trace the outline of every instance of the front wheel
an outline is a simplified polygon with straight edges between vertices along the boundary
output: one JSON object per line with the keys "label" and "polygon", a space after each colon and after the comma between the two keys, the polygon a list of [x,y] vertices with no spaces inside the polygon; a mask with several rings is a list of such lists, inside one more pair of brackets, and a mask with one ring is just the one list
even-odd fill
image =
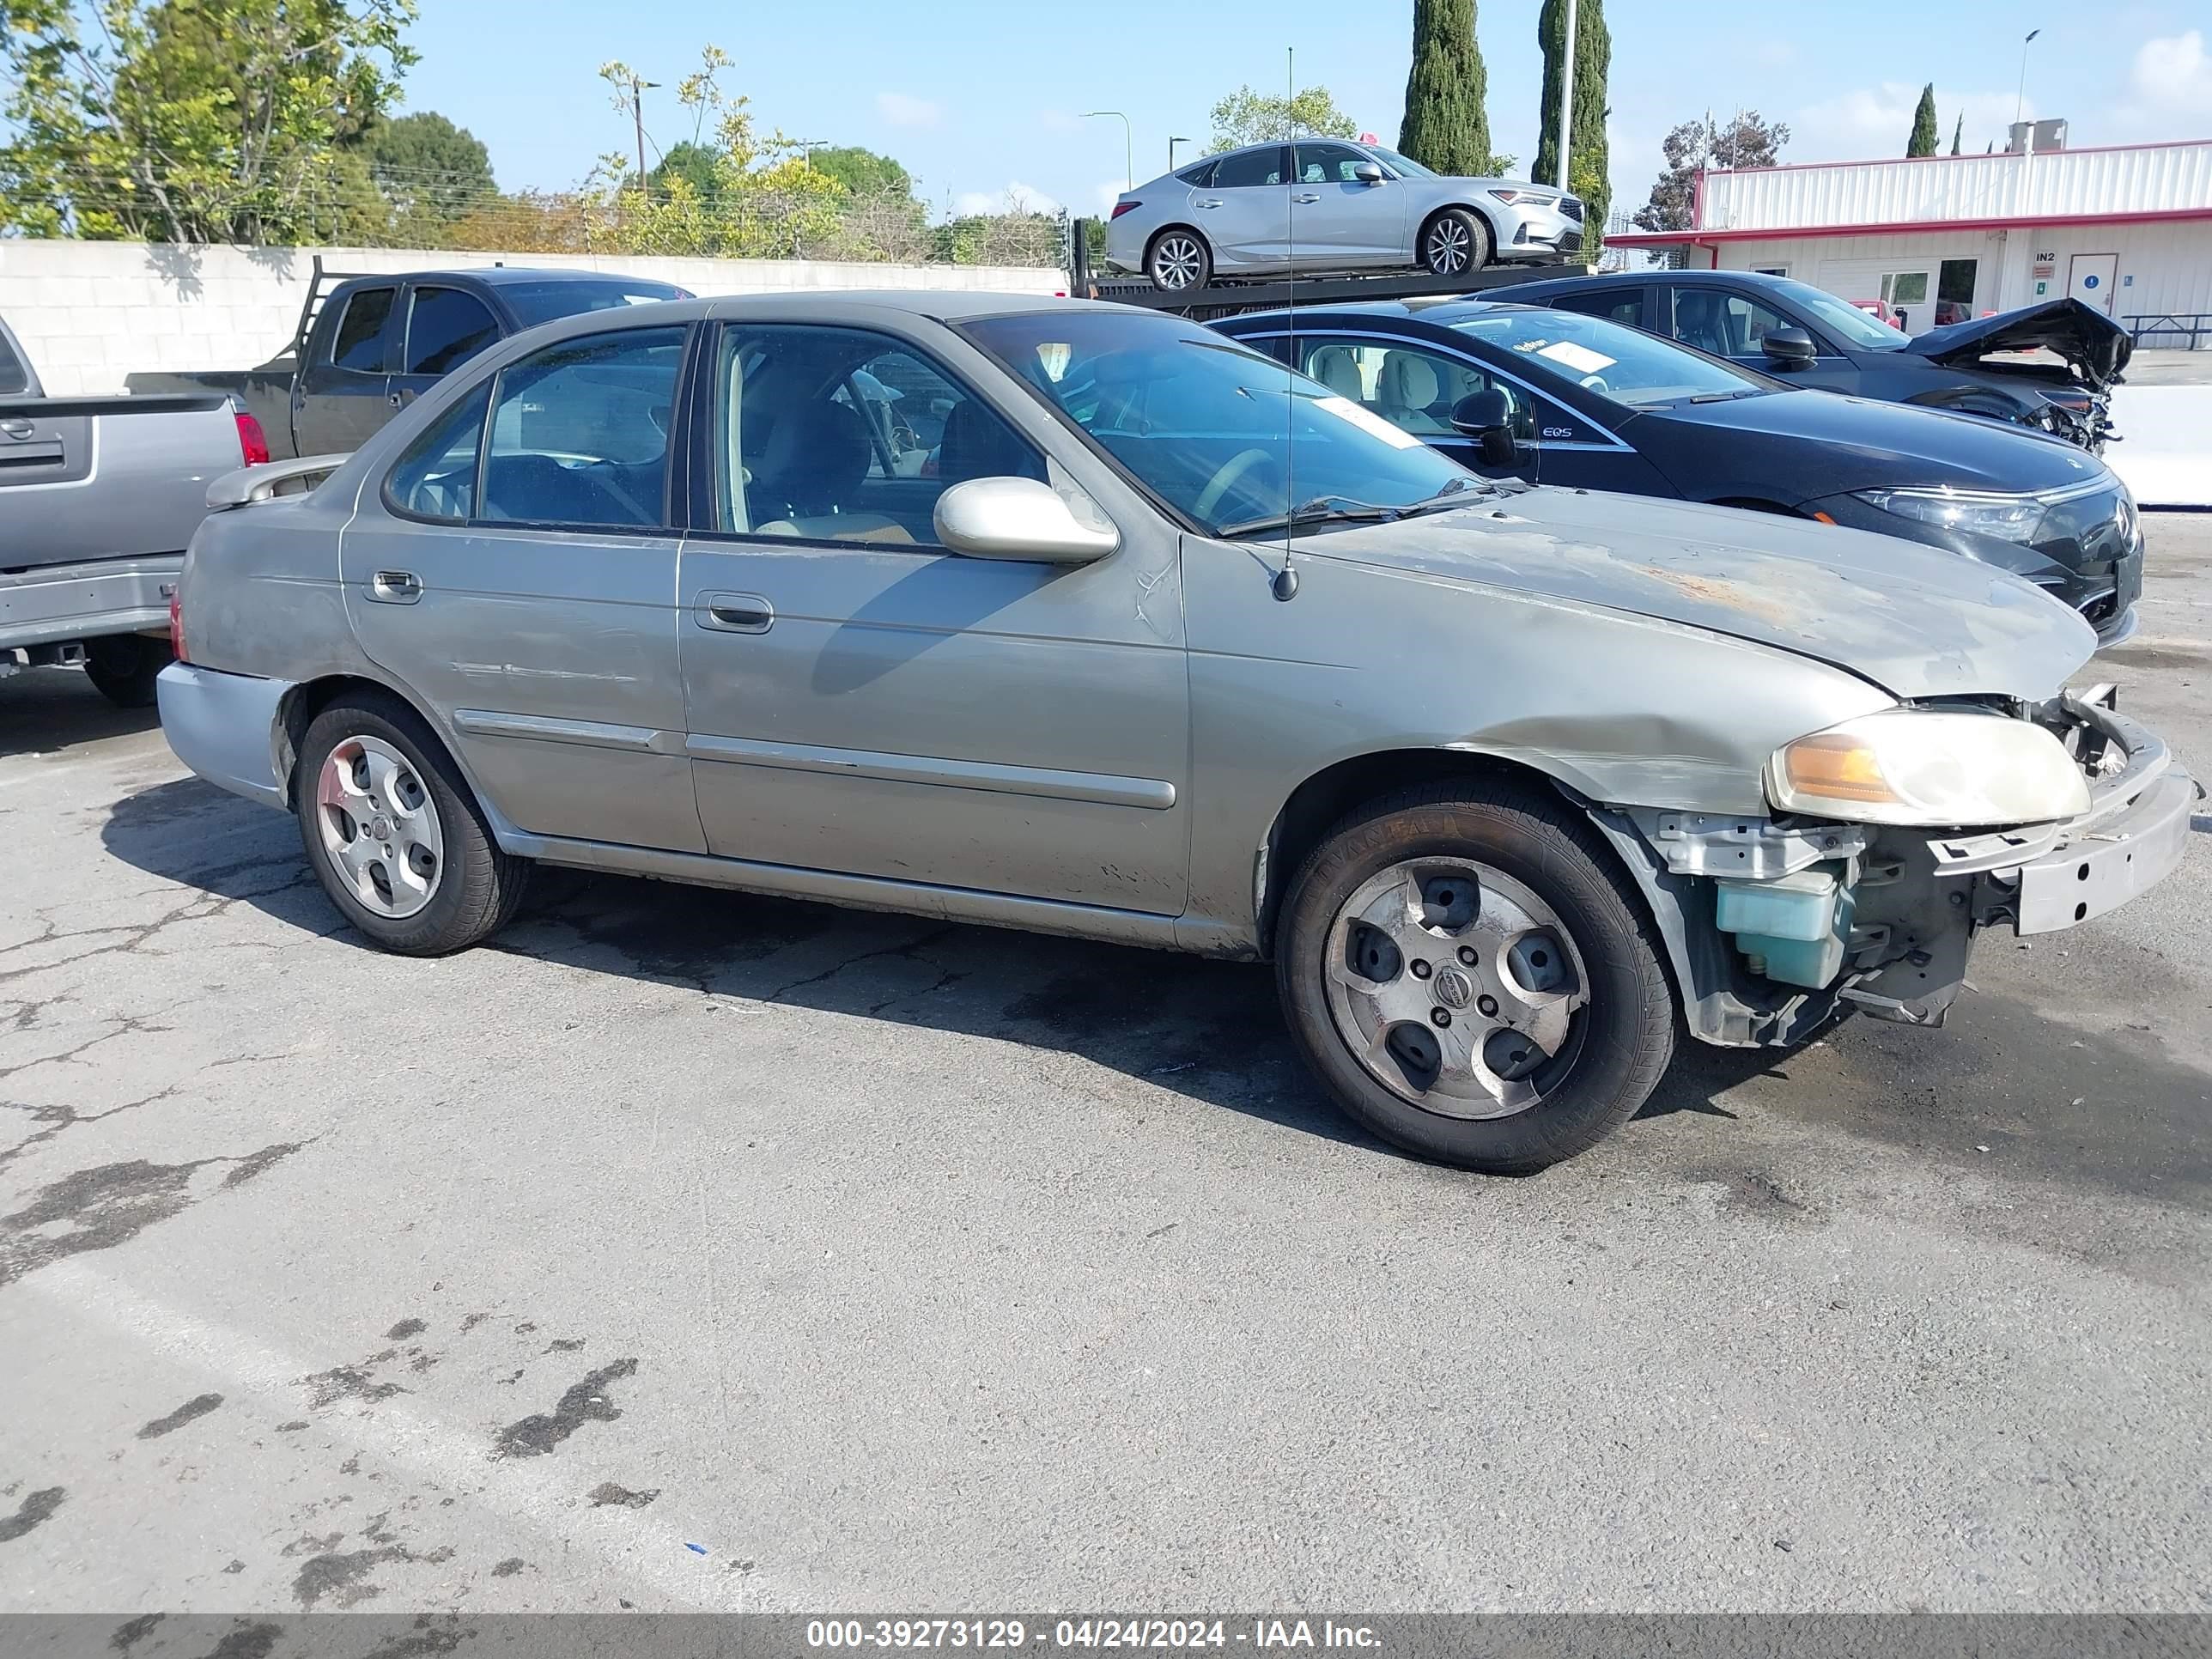
{"label": "front wheel", "polygon": [[337,908],[374,944],[395,953],[434,957],[465,949],[489,936],[510,919],[520,901],[530,866],[501,850],[459,769],[421,717],[395,697],[368,694],[334,702],[316,716],[301,741],[293,796],[307,860]]}
{"label": "front wheel", "polygon": [[1439,213],[1425,226],[1416,251],[1422,267],[1431,274],[1446,277],[1467,275],[1482,269],[1491,260],[1491,237],[1487,227],[1473,211],[1454,208]]}
{"label": "front wheel", "polygon": [[152,707],[157,701],[157,678],[174,658],[167,641],[139,635],[126,635],[94,639],[86,643],[85,672],[94,688],[117,706],[129,709]]}
{"label": "front wheel", "polygon": [[1202,288],[1211,276],[1212,261],[1210,250],[1203,237],[1194,231],[1174,227],[1156,238],[1146,257],[1146,270],[1152,284],[1160,291],[1172,293]]}
{"label": "front wheel", "polygon": [[1277,945],[1278,982],[1288,1024],[1307,1060],[1349,1115],[1383,1138],[1421,1155],[1489,1173],[1529,1173],[1586,1150],[1634,1114],[1654,1090],[1672,1057],[1676,1018],[1673,994],[1649,929],[1588,827],[1540,796],[1506,789],[1480,796],[1449,786],[1408,791],[1377,802],[1342,823],[1308,859],[1287,895]]}

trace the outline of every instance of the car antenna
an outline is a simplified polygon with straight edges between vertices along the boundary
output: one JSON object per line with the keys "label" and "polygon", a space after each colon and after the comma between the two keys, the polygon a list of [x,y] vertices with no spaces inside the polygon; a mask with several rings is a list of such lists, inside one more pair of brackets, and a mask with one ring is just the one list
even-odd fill
{"label": "car antenna", "polygon": [[[1295,369],[1285,364],[1285,542],[1283,562],[1272,579],[1271,590],[1275,600],[1285,603],[1296,597],[1300,580],[1291,562],[1297,505],[1294,484]],[[1286,88],[1285,120],[1287,142],[1281,151],[1290,161],[1285,174],[1287,219],[1286,234],[1289,257],[1285,286],[1285,307],[1291,312],[1292,338],[1296,337],[1295,293],[1296,267],[1295,212],[1297,198],[1295,131],[1291,112],[1295,105],[1295,46],[1286,46]]]}

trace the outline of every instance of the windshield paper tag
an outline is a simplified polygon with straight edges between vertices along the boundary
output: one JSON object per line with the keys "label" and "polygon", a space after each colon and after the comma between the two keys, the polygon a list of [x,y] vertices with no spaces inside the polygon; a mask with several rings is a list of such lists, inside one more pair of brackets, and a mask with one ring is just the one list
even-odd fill
{"label": "windshield paper tag", "polygon": [[1562,339],[1539,348],[1535,355],[1555,361],[1580,374],[1596,374],[1614,365],[1616,360],[1575,342]]}
{"label": "windshield paper tag", "polygon": [[1420,441],[1367,410],[1340,396],[1329,396],[1314,400],[1314,406],[1333,414],[1396,448],[1409,449],[1423,447]]}

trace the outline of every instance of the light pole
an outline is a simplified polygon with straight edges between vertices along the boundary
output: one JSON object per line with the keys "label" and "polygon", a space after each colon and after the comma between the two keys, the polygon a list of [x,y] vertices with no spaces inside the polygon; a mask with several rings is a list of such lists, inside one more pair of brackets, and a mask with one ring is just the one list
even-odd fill
{"label": "light pole", "polygon": [[1125,188],[1133,188],[1133,133],[1128,117],[1123,112],[1111,109],[1082,112],[1082,118],[1098,118],[1110,116],[1121,120],[1125,129]]}
{"label": "light pole", "polygon": [[2019,87],[2016,100],[2014,125],[2020,123],[2024,107],[2024,90],[2028,54],[2028,46],[2039,33],[2039,28],[2031,31],[2024,37]]}
{"label": "light pole", "polygon": [[1169,172],[1173,173],[1176,166],[1176,147],[1180,144],[1195,141],[1187,137],[1171,137],[1168,139],[1170,161]]}

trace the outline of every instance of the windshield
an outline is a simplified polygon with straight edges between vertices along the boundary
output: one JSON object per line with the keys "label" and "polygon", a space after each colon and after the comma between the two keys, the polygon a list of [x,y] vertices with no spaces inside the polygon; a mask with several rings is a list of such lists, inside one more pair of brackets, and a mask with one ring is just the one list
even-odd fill
{"label": "windshield", "polygon": [[673,285],[637,279],[610,278],[603,280],[521,282],[502,283],[498,289],[525,327],[559,318],[629,306],[690,297],[688,292]]}
{"label": "windshield", "polygon": [[1908,336],[1844,300],[1802,283],[1784,279],[1772,284],[1774,291],[1808,313],[1848,345],[1861,349],[1885,350],[1902,349],[1907,343]]}
{"label": "windshield", "polygon": [[1636,329],[1581,313],[1515,306],[1477,312],[1451,325],[1455,329],[1514,355],[1533,380],[1581,387],[1631,410],[1692,398],[1742,395],[1777,389],[1767,380]]}
{"label": "windshield", "polygon": [[1459,489],[1484,494],[1474,475],[1380,417],[1270,359],[1181,320],[1149,314],[1042,311],[967,323],[961,331],[1026,383],[1062,420],[1091,440],[1152,495],[1209,533],[1279,516],[1315,501],[1399,508]]}
{"label": "windshield", "polygon": [[1398,153],[1379,146],[1365,146],[1370,154],[1406,175],[1419,177],[1438,177],[1432,170]]}

